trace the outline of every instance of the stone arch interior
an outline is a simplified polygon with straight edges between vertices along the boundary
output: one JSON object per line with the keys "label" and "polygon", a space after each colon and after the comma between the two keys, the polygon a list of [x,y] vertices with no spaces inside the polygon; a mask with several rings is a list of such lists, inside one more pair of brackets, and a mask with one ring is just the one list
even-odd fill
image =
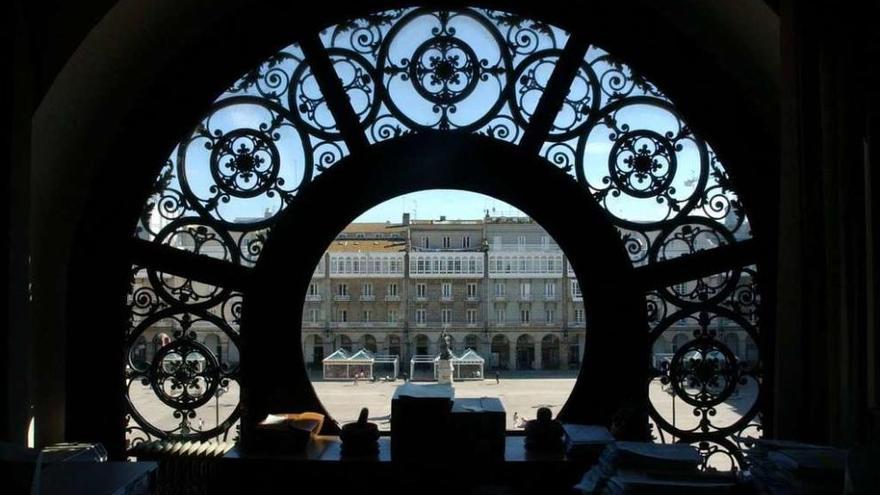
{"label": "stone arch interior", "polygon": [[[515,169],[513,170],[517,173],[519,173],[523,171],[518,171]],[[237,277],[232,276],[234,277],[229,277],[229,279],[234,279]],[[259,144],[258,142],[257,144]]]}

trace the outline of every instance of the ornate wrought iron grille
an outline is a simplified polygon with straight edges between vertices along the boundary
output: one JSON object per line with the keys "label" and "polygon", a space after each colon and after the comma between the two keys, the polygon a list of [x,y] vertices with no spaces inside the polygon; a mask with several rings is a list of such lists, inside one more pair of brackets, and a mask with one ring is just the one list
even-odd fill
{"label": "ornate wrought iron grille", "polygon": [[[130,304],[132,319],[125,336],[129,440],[152,438],[205,438],[225,434],[238,418],[238,406],[206,427],[199,412],[218,392],[236,385],[240,295],[225,288],[256,264],[272,227],[299,190],[341,158],[374,143],[427,129],[479,133],[514,144],[567,171],[607,213],[632,260],[652,290],[647,293],[652,343],[683,332],[689,335],[666,361],[651,363],[658,381],[699,420],[694,424],[666,418],[651,407],[658,440],[697,443],[708,459],[724,452],[735,465],[742,461],[734,435],[758,428],[761,378],[755,273],[749,251],[736,247],[749,244],[749,222],[724,168],[709,145],[687,125],[672,103],[655,85],[584,37],[514,14],[477,8],[450,11],[409,8],[375,13],[308,34],[244,74],[218,98],[206,116],[176,146],[161,169],[136,228],[140,255],[132,274]],[[733,424],[716,424],[716,408],[743,387],[754,387],[754,400]],[[185,260],[209,259],[218,270],[205,280],[187,273]],[[693,280],[682,283],[662,267],[670,263],[680,267],[707,266]],[[182,257],[175,269],[153,265],[150,252]],[[156,401],[153,405],[139,403],[146,389]]]}

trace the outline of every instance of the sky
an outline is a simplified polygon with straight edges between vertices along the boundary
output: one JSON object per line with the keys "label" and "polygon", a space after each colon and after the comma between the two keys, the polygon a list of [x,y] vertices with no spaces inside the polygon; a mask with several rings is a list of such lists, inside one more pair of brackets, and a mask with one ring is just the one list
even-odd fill
{"label": "sky", "polygon": [[449,219],[479,219],[484,217],[487,209],[492,216],[526,216],[523,212],[508,204],[492,197],[481,194],[458,190],[436,189],[402,195],[375,206],[362,214],[354,221],[359,222],[387,222],[400,223],[403,213],[410,213],[412,219],[419,219],[423,220],[438,219],[442,215]]}

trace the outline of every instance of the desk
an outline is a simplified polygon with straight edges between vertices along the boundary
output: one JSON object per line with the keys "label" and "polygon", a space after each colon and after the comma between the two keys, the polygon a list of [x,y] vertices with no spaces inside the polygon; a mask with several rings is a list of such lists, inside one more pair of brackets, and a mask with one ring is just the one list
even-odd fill
{"label": "desk", "polygon": [[219,460],[217,487],[227,491],[236,486],[251,493],[276,490],[285,484],[292,489],[296,486],[325,487],[332,492],[343,490],[352,493],[405,493],[409,494],[436,493],[456,494],[471,493],[568,493],[569,488],[577,483],[592,463],[581,459],[570,459],[562,454],[546,454],[527,452],[524,447],[524,436],[506,436],[504,459],[468,460],[451,455],[441,460],[428,462],[406,459],[391,459],[390,437],[381,437],[379,443],[380,449],[377,456],[340,458],[341,442],[336,436],[319,436],[309,444],[305,452],[294,455],[278,455],[245,453],[236,448]]}

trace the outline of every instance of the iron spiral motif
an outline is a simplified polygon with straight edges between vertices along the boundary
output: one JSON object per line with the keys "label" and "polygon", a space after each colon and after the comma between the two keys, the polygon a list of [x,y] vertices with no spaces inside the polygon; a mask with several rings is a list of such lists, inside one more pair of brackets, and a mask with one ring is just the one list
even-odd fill
{"label": "iron spiral motif", "polygon": [[[649,389],[650,414],[659,441],[690,443],[698,447],[708,469],[728,468],[737,469],[745,463],[740,437],[761,435],[760,420],[762,369],[759,351],[760,336],[757,312],[751,311],[760,301],[753,268],[747,267],[706,277],[717,290],[711,298],[689,293],[683,295],[672,286],[646,294],[652,348],[663,347],[663,342],[672,340],[677,347],[673,355],[654,361],[652,369],[654,378]],[[666,393],[681,401],[681,414],[673,417],[659,405]],[[678,285],[696,287],[699,280]]]}
{"label": "iron spiral motif", "polygon": [[[302,188],[350,152],[321,86],[296,42],[263,60],[226,89],[162,163],[135,230],[137,238],[250,268],[257,264],[273,225]],[[378,12],[328,27],[318,34],[349,106],[368,142],[374,143],[429,129],[477,133],[518,145],[536,113],[570,36],[564,30],[517,14],[480,8],[448,10],[411,7]],[[622,61],[593,44],[583,54],[539,153],[547,162],[569,173],[605,211],[634,267],[664,263],[750,238],[749,222],[729,175],[712,148],[686,123],[672,102],[659,88]],[[208,438],[226,434],[238,418],[238,405],[226,419],[207,429],[196,424],[207,398],[218,389],[237,386],[237,353],[242,294],[184,276],[167,274],[151,266],[134,266],[128,303],[131,320],[126,334],[127,430],[133,443],[146,438]],[[755,267],[719,266],[715,275],[663,286],[646,293],[647,322],[653,344],[674,334],[688,336],[663,370],[655,366],[654,373],[693,412],[697,422],[684,428],[652,409],[651,416],[661,440],[696,444],[707,461],[727,457],[734,466],[742,462],[737,434],[760,432],[759,294]],[[745,387],[755,388],[756,399],[733,424],[718,424],[716,411]],[[133,387],[143,384],[164,407],[163,417],[150,417],[136,400]]]}
{"label": "iron spiral motif", "polygon": [[[216,288],[211,298],[192,304],[168,294],[166,289],[153,284],[157,279],[156,272],[135,265],[132,269],[131,292],[129,298],[131,317],[126,338],[126,432],[129,445],[154,439],[193,439],[204,440],[227,435],[240,416],[239,406],[234,405],[229,412],[209,411],[220,405],[220,396],[229,391],[238,391],[238,329],[241,307],[241,295],[223,288]],[[188,281],[169,282],[180,278],[162,274],[157,278],[177,287]]]}

